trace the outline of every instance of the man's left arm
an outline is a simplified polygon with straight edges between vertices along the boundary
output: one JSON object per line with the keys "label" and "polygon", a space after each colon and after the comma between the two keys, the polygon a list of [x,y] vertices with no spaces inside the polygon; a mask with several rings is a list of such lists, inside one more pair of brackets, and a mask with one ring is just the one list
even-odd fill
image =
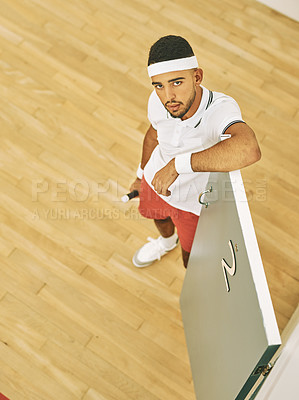
{"label": "man's left arm", "polygon": [[[225,134],[231,134],[230,138],[222,141],[207,149],[199,152],[193,153],[190,158],[191,168],[194,172],[226,172],[236,170],[250,165],[258,161],[261,157],[261,152],[254,133],[252,129],[247,124],[240,122],[232,125],[226,130]],[[166,196],[170,195],[168,188],[175,180],[179,175],[175,166],[175,157],[166,166],[156,173],[153,179],[152,183],[155,189],[158,193]]]}

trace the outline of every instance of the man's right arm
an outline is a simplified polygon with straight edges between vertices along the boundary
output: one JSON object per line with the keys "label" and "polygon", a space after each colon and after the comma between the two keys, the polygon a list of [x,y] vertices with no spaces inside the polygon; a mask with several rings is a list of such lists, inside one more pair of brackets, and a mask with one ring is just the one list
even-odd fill
{"label": "man's right arm", "polygon": [[[158,144],[157,136],[157,132],[153,127],[151,124],[150,126],[146,133],[143,142],[143,144],[141,162],[141,168],[144,169],[146,165],[150,158],[153,151]],[[141,179],[137,178],[133,183],[130,188],[130,191],[136,190],[140,191],[140,187]]]}
{"label": "man's right arm", "polygon": [[141,164],[141,168],[144,169],[146,165],[150,158],[153,151],[158,144],[157,136],[157,132],[153,127],[151,124],[150,126],[144,137],[142,153]]}

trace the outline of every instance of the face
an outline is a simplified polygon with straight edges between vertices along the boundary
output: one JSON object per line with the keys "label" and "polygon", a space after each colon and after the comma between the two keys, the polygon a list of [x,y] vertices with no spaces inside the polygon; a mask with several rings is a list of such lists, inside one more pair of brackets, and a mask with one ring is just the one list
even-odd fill
{"label": "face", "polygon": [[152,79],[152,83],[159,98],[168,112],[173,116],[171,117],[185,119],[190,118],[196,111],[199,105],[201,97],[201,89],[199,86],[202,80],[202,70],[200,69],[193,70],[176,71],[153,76]]}

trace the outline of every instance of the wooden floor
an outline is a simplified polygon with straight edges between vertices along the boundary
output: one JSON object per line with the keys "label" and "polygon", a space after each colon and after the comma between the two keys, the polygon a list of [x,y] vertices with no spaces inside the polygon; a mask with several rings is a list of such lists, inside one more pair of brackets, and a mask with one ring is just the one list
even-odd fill
{"label": "wooden floor", "polygon": [[185,273],[178,248],[159,263],[141,271],[132,266],[131,257],[148,236],[156,236],[152,222],[139,217],[137,210],[138,200],[125,205],[119,201],[134,178],[140,156],[142,139],[148,125],[146,106],[151,89],[145,66],[150,45],[164,34],[181,34],[190,41],[205,72],[204,85],[210,89],[227,93],[239,101],[245,120],[255,129],[264,156],[259,163],[242,171],[280,331],[284,328],[296,307],[299,299],[299,213],[298,156],[299,134],[299,76],[299,24],[252,0],[64,0],[0,0],[0,257],[0,391],[12,400],[195,400],[179,306],[179,296]]}

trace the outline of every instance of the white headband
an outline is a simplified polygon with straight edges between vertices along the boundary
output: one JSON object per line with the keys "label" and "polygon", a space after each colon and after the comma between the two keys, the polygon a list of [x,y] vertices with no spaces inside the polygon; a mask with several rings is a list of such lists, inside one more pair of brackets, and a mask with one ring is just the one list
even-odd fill
{"label": "white headband", "polygon": [[196,56],[192,56],[185,58],[177,59],[166,61],[155,63],[148,66],[148,71],[149,77],[150,77],[161,74],[176,71],[187,70],[189,69],[198,68],[198,64]]}

